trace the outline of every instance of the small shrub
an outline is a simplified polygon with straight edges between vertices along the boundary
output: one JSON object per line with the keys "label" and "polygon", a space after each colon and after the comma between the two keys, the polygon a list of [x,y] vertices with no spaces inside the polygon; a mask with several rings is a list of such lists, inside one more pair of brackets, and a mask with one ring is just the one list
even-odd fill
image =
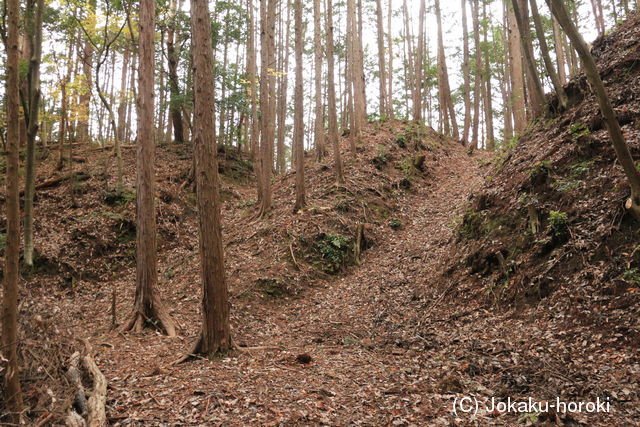
{"label": "small shrub", "polygon": [[110,206],[123,206],[136,199],[136,194],[133,192],[125,190],[120,191],[114,190],[116,191],[105,191],[103,194],[103,199],[104,203]]}
{"label": "small shrub", "polygon": [[338,272],[341,268],[347,264],[352,253],[352,239],[338,234],[326,234],[322,233],[315,243],[315,247],[321,256],[321,260],[318,264],[318,267],[323,271],[333,274]]}
{"label": "small shrub", "polygon": [[468,239],[477,239],[482,237],[483,231],[483,221],[482,217],[479,213],[472,211],[467,211],[464,215],[461,224],[458,229],[458,236]]}
{"label": "small shrub", "polygon": [[583,124],[579,123],[577,124],[571,125],[569,129],[570,134],[577,138],[590,134],[590,132],[587,126]]}
{"label": "small shrub", "polygon": [[379,151],[372,159],[371,161],[375,167],[379,170],[382,170],[389,161],[389,157],[388,156],[385,152],[381,151]]}
{"label": "small shrub", "polygon": [[545,160],[538,163],[529,170],[530,180],[533,185],[538,185],[544,183],[547,179],[549,175],[551,164],[549,160]]}
{"label": "small shrub", "polygon": [[557,237],[561,237],[566,236],[568,229],[567,220],[568,222],[568,217],[566,213],[558,211],[551,210],[549,214],[549,225],[554,236]]}
{"label": "small shrub", "polygon": [[257,280],[257,286],[259,290],[267,296],[273,298],[281,298],[290,295],[290,291],[281,280],[273,278],[262,278]]}
{"label": "small shrub", "polygon": [[634,286],[640,286],[640,270],[637,268],[631,268],[624,271],[623,276],[624,280],[628,282],[630,284]]}
{"label": "small shrub", "polygon": [[392,229],[397,230],[401,228],[402,227],[402,223],[399,219],[395,218],[394,218],[390,220],[389,225]]}

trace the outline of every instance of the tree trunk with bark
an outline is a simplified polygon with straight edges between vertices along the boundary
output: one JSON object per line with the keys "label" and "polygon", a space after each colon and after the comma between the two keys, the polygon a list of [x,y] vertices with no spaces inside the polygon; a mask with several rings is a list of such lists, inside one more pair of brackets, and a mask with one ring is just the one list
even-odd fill
{"label": "tree trunk with bark", "polygon": [[544,91],[538,73],[533,53],[533,49],[530,34],[530,29],[528,11],[527,0],[512,0],[516,21],[519,31],[522,46],[522,50],[527,70],[526,74],[529,88],[529,101],[532,117],[535,118],[541,115],[543,111],[544,101]]}
{"label": "tree trunk with bark", "polygon": [[525,101],[524,76],[522,56],[522,45],[520,41],[520,33],[516,21],[515,13],[510,1],[507,5],[509,59],[512,85],[511,86],[510,98],[514,119],[514,131],[517,135],[523,132],[527,123]]}
{"label": "tree trunk with bark", "polygon": [[377,37],[378,59],[379,81],[379,114],[381,118],[385,118],[388,114],[387,99],[387,83],[385,65],[386,65],[385,58],[384,31],[382,5],[382,0],[376,0]]}
{"label": "tree trunk with bark", "polygon": [[170,110],[171,121],[173,125],[174,141],[181,144],[185,142],[184,135],[184,131],[181,108],[178,68],[179,57],[175,47],[175,30],[177,9],[181,6],[182,0],[179,7],[175,0],[171,0],[170,9],[170,16],[166,42],[168,65],[168,74],[170,94],[169,110]]}
{"label": "tree trunk with bark", "polygon": [[471,120],[470,87],[469,45],[467,23],[467,15],[466,0],[461,0],[462,18],[463,57],[462,69],[463,79],[463,89],[464,111],[463,131],[462,140],[466,146],[468,143]]}
{"label": "tree trunk with bark", "polygon": [[304,174],[304,119],[303,114],[304,110],[303,99],[303,42],[302,31],[303,27],[302,14],[302,7],[301,0],[294,0],[295,26],[295,49],[296,63],[295,84],[294,107],[294,132],[293,139],[294,161],[296,173],[295,184],[295,199],[294,212],[300,211],[306,204]]}
{"label": "tree trunk with bark", "polygon": [[222,243],[219,184],[215,130],[213,65],[213,54],[210,30],[210,19],[207,0],[191,0],[191,13],[194,96],[194,146],[196,189],[199,221],[200,246],[200,256],[203,288],[202,307],[203,319],[202,330],[191,354],[212,355],[229,351],[232,347],[229,317],[229,301],[224,266],[224,255]]}
{"label": "tree trunk with bark", "polygon": [[39,116],[41,95],[40,90],[40,68],[42,48],[42,18],[44,6],[44,0],[28,0],[25,11],[25,30],[28,41],[30,54],[27,75],[27,91],[22,100],[26,100],[24,112],[27,128],[26,132],[27,141],[26,148],[24,218],[24,261],[27,266],[33,266],[34,247],[33,240],[33,224],[34,218],[33,209],[34,205],[36,164],[35,153],[36,149],[35,140],[38,133]]}
{"label": "tree trunk with bark", "polygon": [[2,356],[7,359],[4,376],[4,400],[8,414],[7,419],[16,425],[20,423],[23,406],[17,348],[18,338],[18,295],[20,244],[19,169],[19,125],[19,22],[20,6],[18,0],[6,0],[5,6],[7,15],[6,20],[7,37],[6,42],[6,119],[7,123],[6,186],[6,239],[3,294],[2,303]]}
{"label": "tree trunk with bark", "polygon": [[324,110],[322,88],[322,72],[323,62],[321,38],[322,38],[321,31],[321,4],[320,0],[313,0],[314,14],[314,65],[315,77],[314,81],[315,87],[315,109],[314,132],[314,142],[317,160],[320,161],[326,156],[324,124]]}
{"label": "tree trunk with bark", "polygon": [[271,178],[273,166],[273,153],[275,134],[276,110],[276,76],[274,72],[276,68],[275,51],[275,31],[277,0],[260,0],[261,20],[261,68],[260,93],[261,125],[259,178],[258,183],[260,190],[259,194],[260,206],[260,217],[270,211],[272,202],[271,185]]}
{"label": "tree trunk with bark", "polygon": [[536,0],[529,0],[530,7],[539,44],[540,51],[545,65],[546,70],[552,82],[554,88],[558,97],[560,109],[565,111],[568,101],[567,96],[560,78],[552,62],[549,51],[542,21],[538,11]]}
{"label": "tree trunk with bark", "polygon": [[327,0],[326,7],[327,22],[326,23],[327,33],[326,37],[327,67],[328,117],[328,140],[334,151],[334,165],[337,183],[344,183],[344,177],[342,169],[342,163],[338,135],[338,128],[336,106],[335,80],[334,70],[335,66],[334,53],[334,43],[333,9],[332,0]]}
{"label": "tree trunk with bark", "polygon": [[145,327],[161,328],[168,336],[175,336],[175,326],[168,312],[162,303],[156,290],[157,284],[157,250],[155,204],[155,177],[154,170],[155,152],[154,129],[154,68],[155,0],[141,0],[139,12],[139,57],[138,80],[137,121],[136,189],[137,193],[136,262],[136,288],[133,313],[125,329],[140,332]]}

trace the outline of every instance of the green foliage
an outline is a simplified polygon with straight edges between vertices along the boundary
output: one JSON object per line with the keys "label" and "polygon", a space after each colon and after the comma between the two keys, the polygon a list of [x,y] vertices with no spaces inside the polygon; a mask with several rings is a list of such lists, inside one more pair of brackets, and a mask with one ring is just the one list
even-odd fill
{"label": "green foliage", "polygon": [[389,225],[392,229],[397,230],[401,228],[402,227],[402,223],[399,219],[395,218],[394,218],[389,221]]}
{"label": "green foliage", "polygon": [[561,237],[565,236],[568,231],[568,227],[567,223],[568,221],[568,217],[566,213],[559,211],[551,210],[548,217],[549,225],[554,236],[557,237]]}
{"label": "green foliage", "polygon": [[416,169],[413,164],[412,160],[407,158],[403,160],[403,161],[396,165],[396,169],[401,170],[406,177],[409,178],[413,177],[416,173]]}
{"label": "green foliage", "polygon": [[587,126],[583,124],[579,123],[577,124],[571,125],[569,129],[570,134],[574,136],[576,138],[590,134],[590,132]]}
{"label": "green foliage", "polygon": [[530,179],[531,183],[535,185],[543,183],[547,180],[551,167],[551,163],[549,160],[545,160],[538,163],[532,167],[529,171]]}
{"label": "green foliage", "polygon": [[458,235],[466,239],[477,239],[481,237],[483,233],[483,220],[481,215],[477,212],[469,210],[465,213],[463,217],[462,222],[458,228]]}
{"label": "green foliage", "polygon": [[628,282],[630,284],[634,286],[640,286],[640,270],[637,268],[631,268],[624,271],[623,276],[624,280]]}
{"label": "green foliage", "polygon": [[371,160],[371,161],[375,167],[379,170],[383,169],[389,161],[389,156],[386,151],[385,147],[381,145],[378,145],[378,150],[376,154]]}
{"label": "green foliage", "polygon": [[333,274],[338,272],[345,265],[346,265],[352,252],[351,248],[352,244],[352,239],[339,234],[321,234],[315,243],[315,247],[321,256],[321,261],[318,265],[322,271]]}
{"label": "green foliage", "polygon": [[273,278],[262,278],[257,280],[257,288],[263,293],[267,296],[275,299],[284,297],[290,294],[289,290],[287,289],[282,280]]}
{"label": "green foliage", "polygon": [[570,176],[573,178],[578,178],[583,176],[589,172],[593,164],[593,160],[584,160],[586,161],[579,162],[571,165],[569,169],[571,174]]}
{"label": "green foliage", "polygon": [[110,206],[123,206],[136,199],[136,194],[130,191],[124,190],[120,191],[117,190],[113,191],[105,191],[103,194],[103,199],[104,203]]}
{"label": "green foliage", "polygon": [[6,246],[6,234],[4,233],[0,233],[0,250],[4,250]]}

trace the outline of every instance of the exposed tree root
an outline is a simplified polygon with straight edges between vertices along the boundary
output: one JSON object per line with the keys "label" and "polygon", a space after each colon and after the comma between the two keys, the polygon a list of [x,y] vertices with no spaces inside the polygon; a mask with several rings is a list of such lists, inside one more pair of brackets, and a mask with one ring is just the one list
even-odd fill
{"label": "exposed tree root", "polygon": [[129,320],[123,329],[126,331],[142,332],[145,327],[151,327],[160,330],[171,338],[176,336],[175,324],[168,312],[157,296],[152,298],[152,303],[148,305],[144,304],[140,301],[136,301],[135,306],[136,307]]}
{"label": "exposed tree root", "polygon": [[204,349],[203,346],[204,341],[201,332],[198,339],[190,351],[179,359],[174,362],[173,365],[184,363],[190,361],[194,359],[212,357],[218,355],[222,355],[226,354],[230,351],[236,349],[236,347],[232,341],[228,347],[224,348],[220,344],[216,348],[208,349]]}

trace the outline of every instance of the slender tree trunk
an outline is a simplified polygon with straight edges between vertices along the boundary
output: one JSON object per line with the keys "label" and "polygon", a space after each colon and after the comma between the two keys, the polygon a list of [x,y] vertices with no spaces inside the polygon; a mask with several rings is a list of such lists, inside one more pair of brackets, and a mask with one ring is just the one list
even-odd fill
{"label": "slender tree trunk", "polygon": [[561,80],[552,63],[542,21],[538,11],[536,0],[529,0],[532,15],[541,53],[542,55],[546,70],[552,82],[554,88],[558,97],[560,109],[562,110],[566,109],[568,100],[562,84]]}
{"label": "slender tree trunk", "polygon": [[334,57],[334,46],[333,33],[334,29],[333,22],[333,9],[332,0],[327,0],[326,7],[326,13],[327,19],[326,28],[327,34],[326,36],[327,74],[328,110],[328,128],[329,134],[328,138],[329,142],[333,148],[334,154],[334,160],[336,179],[338,183],[344,183],[344,178],[342,168],[342,164],[340,148],[338,136],[338,129],[336,107],[336,100],[334,76],[334,70],[335,66]]}
{"label": "slender tree trunk", "polygon": [[200,255],[203,289],[202,306],[203,320],[201,333],[191,353],[209,355],[227,352],[232,346],[229,317],[229,301],[224,266],[224,255],[222,243],[219,184],[215,130],[213,63],[213,54],[210,30],[210,20],[207,0],[191,0],[191,12],[194,95],[194,150],[196,185],[200,239]]}
{"label": "slender tree trunk", "polygon": [[321,27],[321,0],[313,0],[314,12],[314,65],[315,77],[314,81],[315,87],[315,109],[314,132],[314,142],[316,153],[316,157],[318,161],[322,161],[326,154],[324,124],[324,115],[322,87],[322,74],[323,60],[321,38],[322,40]]}
{"label": "slender tree trunk", "polygon": [[379,114],[382,119],[388,114],[387,99],[387,83],[385,63],[384,28],[382,6],[382,0],[376,0],[377,35],[378,55],[379,83]]}
{"label": "slender tree trunk", "polygon": [[395,115],[394,111],[393,98],[393,43],[392,30],[393,0],[388,0],[387,25],[388,64],[388,79],[388,88],[387,92],[388,96],[387,107],[388,109],[387,114],[390,119],[394,119]]}
{"label": "slender tree trunk", "polygon": [[[509,94],[511,93],[510,80],[511,72],[510,55],[506,55],[502,63],[501,72],[500,84],[503,106],[503,121],[504,125],[503,134],[503,146],[513,138],[512,103]],[[508,6],[505,1],[504,5],[503,22],[502,42],[506,49],[508,49],[508,25],[507,14]]]}
{"label": "slender tree trunk", "polygon": [[[84,45],[82,53],[82,68],[84,76],[84,83],[82,92],[80,93],[79,102],[80,111],[77,129],[77,135],[80,140],[85,142],[90,139],[89,130],[90,110],[90,106],[92,91],[92,82],[93,60],[94,48],[91,42],[87,40]],[[96,0],[89,0],[87,3],[87,20],[90,24],[88,30],[90,34],[95,27]]]}
{"label": "slender tree trunk", "polygon": [[[417,52],[415,66],[415,77],[413,95],[413,120],[417,122],[422,120],[422,89],[424,82],[423,74],[424,66],[424,51],[425,47],[424,38],[425,30],[424,25],[426,9],[426,0],[421,0],[419,12],[419,25],[417,47]],[[436,6],[436,7],[439,12],[439,6]],[[436,5],[438,4],[438,0],[436,0]]]}
{"label": "slender tree trunk", "polygon": [[296,70],[294,104],[294,127],[293,146],[295,161],[296,176],[295,181],[295,190],[296,198],[294,208],[294,212],[298,211],[306,205],[305,194],[304,169],[304,132],[303,113],[304,109],[303,100],[303,42],[302,31],[303,27],[302,14],[302,7],[301,0],[294,0],[295,26],[295,44]]}
{"label": "slender tree trunk", "polygon": [[441,82],[440,91],[443,104],[443,115],[448,119],[444,122],[447,126],[450,122],[452,132],[445,132],[457,139],[459,138],[459,131],[458,129],[454,105],[452,99],[446,62],[446,57],[443,40],[441,19],[440,6],[439,0],[435,0],[435,6],[438,29],[438,64]]}
{"label": "slender tree trunk", "polygon": [[509,58],[511,75],[512,89],[510,94],[514,120],[514,131],[517,135],[523,132],[527,123],[526,114],[522,54],[522,45],[520,42],[520,33],[516,21],[515,13],[512,7],[508,4],[507,6],[508,10],[507,14],[509,46]]}
{"label": "slender tree trunk", "polygon": [[124,142],[126,136],[125,127],[127,95],[127,73],[129,69],[130,51],[131,50],[126,46],[123,55],[123,61],[121,73],[121,82],[119,98],[118,113],[118,138]]}
{"label": "slender tree trunk", "polygon": [[[494,150],[495,146],[493,118],[493,104],[491,82],[491,69],[489,48],[487,31],[487,25],[484,29],[483,39],[484,43],[487,48],[485,51],[484,67],[483,80],[485,84],[485,100],[484,104],[485,108],[485,113],[486,141],[485,148],[488,150]],[[483,3],[483,18],[486,22],[488,18],[486,8],[486,3]]]}
{"label": "slender tree trunk", "polygon": [[566,83],[567,79],[566,72],[566,63],[563,40],[564,36],[561,31],[558,24],[556,19],[552,16],[553,31],[556,57],[556,62],[557,62],[559,78],[561,83],[562,84]]}
{"label": "slender tree trunk", "polygon": [[276,95],[275,73],[272,71],[276,69],[275,50],[275,28],[277,4],[277,0],[260,0],[261,18],[261,78],[260,82],[261,90],[260,100],[261,118],[260,165],[261,180],[259,182],[261,189],[260,217],[264,215],[271,209],[272,196],[271,191],[271,177],[273,166],[273,152],[275,132],[276,107],[275,102]]}
{"label": "slender tree trunk", "polygon": [[139,52],[137,118],[137,138],[136,177],[137,205],[136,288],[133,313],[125,329],[140,332],[145,327],[160,327],[168,336],[175,336],[175,327],[172,320],[157,293],[157,253],[155,203],[155,176],[154,169],[155,153],[154,130],[154,68],[155,0],[141,0],[139,12]]}
{"label": "slender tree trunk", "polygon": [[533,55],[533,50],[530,35],[530,29],[527,2],[526,0],[513,0],[513,4],[516,21],[519,30],[522,46],[522,50],[527,68],[527,78],[530,92],[529,95],[532,116],[535,118],[542,114],[544,102],[544,92],[537,70],[536,64]]}
{"label": "slender tree trunk", "polygon": [[350,39],[350,50],[351,54],[348,66],[351,70],[350,74],[352,86],[353,110],[353,121],[354,125],[350,135],[352,136],[352,154],[356,156],[355,145],[355,140],[358,139],[366,121],[366,116],[364,76],[362,49],[362,42],[361,38],[356,36],[357,32],[359,33],[359,21],[357,18],[355,0],[347,0],[348,14],[349,21],[348,28],[348,36]]}
{"label": "slender tree trunk", "polygon": [[472,0],[472,16],[474,36],[475,54],[475,67],[474,90],[474,103],[473,107],[474,111],[474,115],[472,129],[472,135],[471,148],[476,149],[479,147],[478,142],[478,138],[480,118],[480,102],[482,95],[482,73],[481,58],[482,56],[480,42],[479,15],[479,0]]}
{"label": "slender tree trunk", "polygon": [[260,134],[260,124],[258,116],[258,107],[257,94],[258,90],[257,77],[257,65],[255,35],[255,26],[254,7],[253,0],[247,0],[247,6],[249,10],[249,22],[247,48],[247,71],[249,82],[251,113],[251,127],[249,148],[250,150],[250,157],[252,161],[256,160]]}
{"label": "slender tree trunk", "polygon": [[288,83],[290,40],[290,18],[291,8],[287,6],[287,18],[285,22],[286,30],[280,31],[280,35],[285,37],[284,43],[279,43],[281,46],[284,44],[284,52],[281,51],[281,55],[280,68],[283,70],[278,79],[279,81],[278,89],[279,93],[277,105],[278,113],[278,126],[277,130],[276,169],[277,173],[283,173],[286,168],[286,162],[285,155],[286,149],[285,144],[286,128]]}
{"label": "slender tree trunk", "polygon": [[18,336],[18,295],[19,273],[20,239],[19,173],[19,30],[20,5],[18,0],[6,0],[5,6],[7,15],[6,20],[7,31],[6,48],[6,125],[7,129],[6,180],[6,239],[3,294],[2,303],[2,356],[7,359],[4,376],[4,399],[8,421],[16,425],[20,424],[23,403],[20,382],[20,375],[17,350]]}
{"label": "slender tree trunk", "polygon": [[470,83],[469,49],[469,42],[468,38],[466,0],[461,0],[462,18],[463,58],[462,68],[463,80],[464,115],[463,130],[462,141],[466,146],[468,143],[470,126],[471,124]]}
{"label": "slender tree trunk", "polygon": [[169,107],[175,142],[181,144],[185,142],[181,107],[179,81],[178,72],[177,73],[179,58],[175,48],[175,26],[177,25],[176,18],[177,10],[181,5],[182,1],[177,5],[176,0],[171,0],[170,9],[170,23],[168,27],[166,44],[168,63],[168,74],[170,94],[170,100]]}
{"label": "slender tree trunk", "polygon": [[44,0],[29,0],[26,7],[25,28],[29,44],[30,55],[27,76],[27,91],[26,95],[27,101],[27,107],[25,114],[27,129],[26,161],[25,172],[24,224],[24,261],[27,266],[33,266],[34,247],[33,242],[33,225],[34,217],[33,213],[35,186],[36,161],[35,156],[35,139],[38,133],[40,94],[40,67],[42,47],[42,16],[44,5]]}

